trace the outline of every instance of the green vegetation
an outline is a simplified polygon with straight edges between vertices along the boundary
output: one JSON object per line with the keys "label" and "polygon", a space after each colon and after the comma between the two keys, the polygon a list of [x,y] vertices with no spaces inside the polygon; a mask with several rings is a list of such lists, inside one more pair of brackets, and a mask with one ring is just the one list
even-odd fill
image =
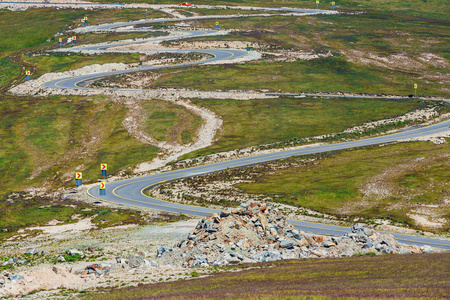
{"label": "green vegetation", "polygon": [[[131,209],[117,209],[94,206],[68,198],[62,199],[48,197],[36,196],[26,192],[10,193],[3,195],[0,204],[0,240],[4,240],[9,237],[17,234],[18,230],[29,227],[46,225],[52,220],[57,219],[62,224],[77,223],[80,219],[91,218],[91,222],[98,228],[106,228],[117,225],[136,224],[143,225],[153,223],[172,222],[186,219],[186,216],[182,214],[179,215],[162,213],[149,219],[139,211]],[[30,231],[26,234],[37,234],[41,231]],[[71,258],[78,259],[76,256]]]}
{"label": "green vegetation", "polygon": [[5,195],[0,203],[0,240],[16,234],[19,229],[34,226],[44,225],[55,218],[64,223],[75,223],[79,221],[71,217],[76,214],[81,218],[86,218],[98,215],[91,221],[98,226],[104,227],[122,224],[143,224],[145,223],[139,212],[132,210],[120,210],[105,208],[93,208],[89,205],[71,200],[63,200],[32,196],[24,192],[20,193],[13,193]]}
{"label": "green vegetation", "polygon": [[[450,95],[439,76],[450,71],[449,65],[424,62],[417,67],[396,68],[388,62],[385,66],[366,65],[353,50],[391,59],[390,55],[405,53],[408,58],[425,52],[450,60],[448,27],[449,17],[441,8],[445,3],[441,1],[373,1],[357,2],[344,0],[338,3],[341,8],[359,10],[367,13],[355,15],[348,14],[301,17],[278,16],[269,18],[253,17],[242,19],[221,20],[221,27],[248,30],[225,37],[210,37],[211,40],[225,39],[260,42],[272,50],[286,49],[333,53],[333,57],[289,63],[269,61],[274,57],[268,56],[266,62],[231,66],[207,66],[162,71],[164,75],[156,82],[155,87],[172,86],[213,90],[222,89],[267,89],[273,91],[293,92],[340,91],[364,93],[411,94],[413,83],[419,83],[419,95]],[[80,170],[84,172],[84,182],[93,182],[100,177],[98,167],[101,162],[109,163],[109,174],[130,171],[137,163],[153,159],[160,149],[146,145],[130,135],[122,123],[129,113],[128,108],[103,96],[81,97],[51,97],[45,98],[19,97],[2,94],[0,104],[0,151],[1,195],[31,187],[54,188],[73,185],[73,171]],[[207,107],[223,117],[224,129],[217,145],[189,155],[193,156],[259,144],[289,141],[305,137],[335,132],[354,125],[381,118],[401,114],[424,105],[414,101],[287,99],[250,101],[217,101],[195,100],[195,104]],[[3,94],[9,86],[23,80],[23,68],[32,69],[33,76],[78,68],[94,63],[123,62],[127,63],[140,61],[140,55],[117,55],[87,56],[72,54],[43,54],[45,50],[56,48],[58,37],[66,37],[69,29],[78,27],[81,18],[87,16],[90,24],[141,19],[147,14],[144,9],[98,10],[76,10],[30,9],[22,12],[0,11],[0,90]],[[156,101],[142,103],[142,128],[158,140],[185,144],[193,142],[195,134],[201,124],[200,118],[176,105]],[[98,34],[87,33],[78,37],[78,44],[160,35],[161,31],[149,33],[110,33]],[[314,8],[314,1],[263,2],[252,0],[235,0],[205,2],[200,0],[199,4],[290,6]],[[427,173],[402,179],[402,185],[416,188]],[[203,27],[213,26],[213,21],[198,20],[196,25]],[[122,222],[122,216],[108,211],[109,218]],[[149,10],[148,18],[162,17],[163,13]],[[15,226],[25,226],[30,224],[6,220]],[[237,11],[225,9],[213,13],[236,13]],[[59,207],[55,214],[66,214],[64,207]],[[28,216],[32,218],[40,211],[30,211]],[[211,13],[206,10],[198,10],[200,14]],[[167,27],[167,23],[153,26]],[[423,200],[432,203],[432,198]]]}
{"label": "green vegetation", "polygon": [[13,79],[20,75],[21,71],[20,66],[11,61],[10,59],[3,57],[4,58],[0,58],[0,89],[3,87],[8,86],[11,84]]}
{"label": "green vegetation", "polygon": [[189,111],[184,108],[165,101],[153,101],[149,102],[146,102],[143,108],[143,123],[145,131],[150,133],[154,138],[160,141],[167,141],[179,144],[188,144],[194,142],[196,139],[196,132],[202,124],[202,119],[197,115]]}
{"label": "green vegetation", "polygon": [[408,92],[407,84],[391,86],[390,79],[367,73],[366,69],[347,62],[343,59],[335,58],[325,58],[312,61],[305,61],[270,63],[266,62],[256,63],[250,63],[243,65],[203,66],[193,67],[180,74],[179,70],[171,74],[168,70],[162,71],[169,74],[162,77],[155,82],[154,87],[160,87],[175,86],[185,88],[208,90],[238,90],[243,88],[254,90],[267,89],[271,91],[300,92],[339,91],[361,93],[375,93],[380,92],[389,93],[400,92],[404,94]]}
{"label": "green vegetation", "polygon": [[[406,224],[419,229],[431,229],[416,223],[406,214],[419,210],[424,204],[429,206],[427,214],[438,216],[450,216],[450,208],[443,204],[448,197],[450,189],[448,178],[450,148],[446,144],[434,145],[429,142],[418,142],[414,143],[403,143],[379,147],[373,147],[331,154],[323,154],[314,157],[321,158],[306,163],[301,161],[304,157],[292,159],[290,167],[260,173],[269,175],[258,176],[253,183],[242,183],[237,186],[247,193],[263,194],[278,202],[309,208],[318,212],[336,215],[342,217],[373,219],[383,218]],[[448,224],[434,230],[446,232],[450,228]]]}
{"label": "green vegetation", "polygon": [[[285,63],[281,62],[270,62],[271,56],[266,57],[266,62],[229,66],[205,66],[176,70],[165,70],[162,77],[156,82],[155,87],[174,86],[208,90],[263,89],[288,92],[318,92],[322,91],[335,92],[376,93],[409,95],[413,93],[413,83],[419,83],[418,95],[429,95],[450,96],[445,84],[440,80],[438,74],[447,74],[450,70],[448,62],[440,62],[443,58],[448,59],[450,39],[447,28],[449,22],[436,19],[427,19],[417,16],[410,16],[403,13],[370,11],[360,15],[323,15],[297,18],[276,16],[268,18],[260,17],[220,20],[225,28],[241,29],[245,27],[246,31],[232,33],[228,36],[218,36],[200,39],[203,40],[238,40],[258,43],[257,49],[274,51],[289,50],[323,53],[332,53],[333,57]],[[214,25],[210,20],[199,20],[197,26],[210,27]]]}
{"label": "green vegetation", "polygon": [[[31,49],[36,50],[35,47],[57,47],[58,37],[54,36],[57,32],[61,32],[70,28],[78,27],[81,19],[86,16],[90,25],[97,24],[108,23],[112,20],[117,22],[141,19],[146,14],[144,9],[97,10],[56,10],[50,8],[46,9],[29,9],[25,11],[19,11],[15,12],[4,10],[0,10],[0,37],[1,42],[0,46],[0,57],[11,55],[13,51],[26,51]],[[148,10],[148,17],[153,18],[165,16],[166,15],[158,11]]]}
{"label": "green vegetation", "polygon": [[[0,10],[0,55],[0,90],[11,84],[16,79],[25,80],[20,67],[25,66],[33,71],[34,76],[43,74],[42,69],[51,68],[44,63],[64,64],[64,62],[55,62],[50,59],[41,62],[39,58],[34,58],[34,62],[22,61],[21,54],[29,53],[57,47],[59,37],[65,38],[68,36],[56,36],[57,33],[80,26],[79,21],[87,15],[90,25],[111,22],[111,20],[117,21],[125,21],[141,19],[147,13],[142,9],[99,10],[56,10],[50,9],[29,9],[25,11],[14,11]],[[126,34],[111,33],[96,35],[89,33],[79,37],[78,43],[101,42],[126,38],[147,37],[162,34],[157,32],[138,34],[134,33]],[[162,17],[166,15],[159,11],[148,10],[148,18]],[[125,62],[131,60],[135,61],[136,56],[126,59],[126,55],[118,56],[113,55],[109,57],[115,57]],[[92,58],[97,63],[103,63],[108,62],[108,58]],[[90,57],[84,57],[80,59],[86,63]],[[72,62],[66,58],[66,63]],[[60,71],[65,68],[59,67]]]}
{"label": "green vegetation", "polygon": [[[410,299],[447,297],[448,289],[450,254],[369,256],[334,259],[315,259],[282,261],[270,263],[262,263],[247,270],[216,273],[208,277],[189,280],[150,284],[118,290],[112,289],[101,294],[88,294],[84,299],[129,299],[146,298],[175,299],[223,299],[224,297],[232,299],[310,299],[362,298],[406,298]],[[240,269],[248,266],[235,267]]]}
{"label": "green vegetation", "polygon": [[0,166],[2,194],[35,185],[54,188],[63,185],[71,185],[74,171],[84,171],[83,181],[92,182],[99,178],[99,163],[109,162],[108,174],[113,174],[121,170],[134,167],[137,163],[153,159],[156,155],[158,148],[146,145],[132,137],[122,125],[122,121],[126,118],[127,110],[124,106],[106,99],[102,96],[84,97],[74,97],[29,98],[25,97],[5,97],[0,103],[0,110],[2,114],[0,121],[0,132],[2,140],[2,147],[0,151]]}
{"label": "green vegetation", "polygon": [[95,64],[118,63],[135,63],[139,62],[139,54],[114,54],[92,55],[82,55],[70,53],[54,53],[46,55],[38,56],[25,55],[23,58],[23,62],[33,66],[34,70],[32,75],[33,79],[50,72],[61,72],[78,69],[90,65]]}
{"label": "green vegetation", "polygon": [[[374,10],[381,11],[390,11],[407,15],[426,17],[434,17],[446,20],[450,18],[444,9],[449,3],[445,0],[411,0],[406,2],[401,0],[384,1],[384,0],[359,1],[349,0],[342,0],[336,3],[338,10],[343,11],[353,10],[360,11]],[[211,5],[242,6],[277,7],[316,8],[315,1],[305,0],[262,1],[256,0],[197,0],[192,4],[197,5]],[[123,3],[153,3],[152,0],[122,0]],[[319,9],[327,9],[331,10],[331,2],[322,2],[321,0]],[[178,2],[171,0],[158,0],[158,4],[175,4]],[[112,2],[108,0],[100,0],[94,2]],[[189,12],[189,10],[196,11],[195,8],[184,9]]]}
{"label": "green vegetation", "polygon": [[371,100],[343,98],[339,99],[304,98],[290,99],[283,98],[279,99],[251,100],[247,101],[231,100],[198,100],[192,101],[199,106],[204,106],[212,110],[224,120],[223,129],[220,139],[213,145],[188,156],[201,155],[275,142],[284,141],[338,132],[347,128],[375,120],[400,115],[412,110],[426,106],[426,103],[415,100]]}

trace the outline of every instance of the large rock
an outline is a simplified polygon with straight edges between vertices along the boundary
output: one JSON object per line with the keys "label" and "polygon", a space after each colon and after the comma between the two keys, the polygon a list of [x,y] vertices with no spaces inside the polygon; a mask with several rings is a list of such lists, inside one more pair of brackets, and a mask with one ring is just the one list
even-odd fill
{"label": "large rock", "polygon": [[274,261],[282,259],[321,257],[319,258],[349,256],[374,252],[379,254],[386,253],[394,253],[431,252],[429,248],[415,249],[410,246],[398,243],[392,235],[386,234],[379,234],[365,224],[358,223],[351,227],[351,232],[340,237],[330,238],[297,230],[287,222],[286,217],[275,208],[264,204],[250,202],[242,204],[238,208],[227,209],[218,214],[214,214],[201,220],[193,231],[173,248],[161,247],[157,250],[157,265],[209,266],[252,261]]}
{"label": "large rock", "polygon": [[83,252],[76,249],[70,249],[68,253],[71,256],[79,255],[82,256],[85,254]]}
{"label": "large rock", "polygon": [[35,255],[39,253],[39,250],[36,248],[28,248],[27,252],[25,252],[25,255]]}
{"label": "large rock", "polygon": [[295,245],[294,241],[290,240],[281,240],[280,243],[280,247],[283,248],[289,249],[293,249],[296,244]]}
{"label": "large rock", "polygon": [[143,258],[140,256],[130,256],[127,258],[127,262],[131,269],[132,268],[138,268],[144,265],[145,263],[144,258]]}

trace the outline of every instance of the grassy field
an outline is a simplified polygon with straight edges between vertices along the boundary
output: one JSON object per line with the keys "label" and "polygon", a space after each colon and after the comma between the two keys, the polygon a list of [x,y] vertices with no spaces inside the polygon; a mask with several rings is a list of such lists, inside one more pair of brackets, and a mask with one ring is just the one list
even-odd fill
{"label": "grassy field", "polygon": [[[361,15],[322,16],[299,18],[285,17],[233,19],[220,21],[224,28],[249,29],[221,39],[254,40],[278,48],[298,50],[314,50],[319,53],[334,52],[334,57],[293,63],[277,62],[252,63],[247,65],[195,67],[175,76],[170,69],[155,85],[159,87],[172,86],[205,89],[263,89],[288,91],[336,91],[411,94],[413,82],[420,84],[419,94],[450,95],[433,75],[449,72],[449,67],[441,68],[426,64],[415,70],[395,70],[366,65],[348,60],[348,52],[354,49],[386,56],[400,52],[408,54],[427,52],[449,59],[448,15],[442,12],[443,1],[411,1],[406,5],[400,1],[385,2],[378,0],[364,3],[344,1],[338,5],[347,9],[363,10],[369,12]],[[16,97],[2,93],[0,104],[0,166],[2,194],[32,187],[54,188],[72,186],[74,170],[83,170],[84,182],[94,182],[99,176],[98,166],[102,161],[109,164],[109,174],[115,174],[120,170],[130,171],[137,163],[153,159],[160,149],[146,145],[131,137],[122,124],[128,112],[126,107],[101,96],[85,97],[52,97],[44,98]],[[193,156],[265,143],[278,142],[336,131],[371,120],[401,114],[424,104],[413,101],[374,101],[356,100],[282,99],[258,101],[215,101],[195,100],[195,104],[206,106],[223,117],[225,127],[216,145],[189,155]],[[73,10],[31,9],[23,12],[0,11],[0,91],[4,93],[7,87],[23,79],[23,67],[32,68],[34,77],[49,72],[72,70],[92,63],[123,62],[139,62],[139,55],[117,55],[89,56],[58,54],[36,56],[32,55],[57,46],[58,33],[77,27],[81,18],[87,15],[90,24],[141,19],[145,17],[145,9],[105,10]],[[144,103],[142,125],[145,131],[159,140],[175,141],[186,144],[191,142],[201,122],[199,118],[176,106],[154,102]],[[89,33],[79,37],[79,44],[145,36],[161,33],[135,34],[106,34],[96,35]],[[229,0],[212,2],[220,4],[314,7],[314,1],[291,1],[267,3]],[[166,16],[161,12],[149,10],[148,18]],[[213,26],[213,22],[198,21],[197,25]],[[198,10],[202,14],[211,13],[204,10]],[[217,10],[217,14],[228,10]]]}
{"label": "grassy field", "polygon": [[[292,160],[290,166],[282,169],[261,171],[261,176],[254,178],[255,182],[238,184],[237,187],[247,193],[268,195],[274,201],[309,208],[315,211],[352,219],[357,217],[368,220],[375,219],[388,219],[420,229],[447,232],[449,228],[450,208],[445,203],[450,191],[450,185],[447,174],[450,167],[450,149],[447,144],[435,145],[429,142],[415,142],[345,151],[339,153],[318,155],[316,160],[306,163],[301,161],[302,157]],[[425,210],[424,214],[439,219],[447,220],[447,224],[439,228],[430,228],[426,225],[417,224],[406,214]]]}
{"label": "grassy field", "polygon": [[[235,32],[228,36],[210,37],[202,40],[239,40],[261,44],[255,49],[279,51],[283,49],[299,51],[313,51],[317,53],[333,53],[334,57],[289,63],[277,62],[266,62],[229,66],[205,66],[182,70],[165,70],[165,75],[156,82],[155,87],[176,86],[207,90],[268,89],[273,91],[300,92],[339,91],[361,93],[379,93],[408,95],[413,93],[413,84],[418,82],[420,95],[436,95],[449,97],[448,83],[439,79],[450,71],[448,62],[450,39],[447,28],[448,21],[405,15],[401,13],[373,11],[358,15],[330,15],[294,18],[290,17],[273,17],[269,18],[255,17],[221,20],[223,28],[241,29],[245,28],[247,32]],[[213,27],[213,22],[205,20],[197,22],[197,26]],[[435,63],[439,57],[447,62]],[[428,55],[436,55],[432,60],[427,60]]]}
{"label": "grassy field", "polygon": [[[339,10],[368,10],[391,11],[400,12],[404,14],[422,16],[430,16],[428,15],[438,16],[443,19],[449,19],[449,16],[444,9],[448,4],[446,0],[411,0],[406,2],[401,0],[386,1],[382,0],[364,1],[346,0],[342,0],[336,3]],[[270,1],[248,0],[198,0],[192,3],[195,5],[217,5],[234,6],[238,5],[247,6],[270,7],[287,7],[310,8],[316,8],[316,2],[309,0],[278,0]],[[320,9],[332,9],[331,2],[320,1]],[[159,0],[157,4],[177,4],[181,2],[171,0]],[[137,3],[147,3],[151,4],[153,0],[136,0]],[[135,0],[123,0],[122,3],[134,3]],[[108,0],[100,0],[94,2],[113,2]]]}
{"label": "grassy field", "polygon": [[78,222],[78,219],[72,219],[73,215],[78,214],[82,219],[98,215],[91,221],[102,228],[120,224],[138,224],[143,222],[139,212],[132,210],[117,210],[101,208],[93,208],[89,205],[71,200],[63,200],[40,197],[35,197],[27,198],[27,193],[14,193],[16,194],[5,195],[0,203],[0,240],[16,234],[18,230],[26,227],[44,225],[55,218],[64,223],[73,223]]}
{"label": "grassy field", "polygon": [[37,78],[49,72],[61,72],[78,69],[90,65],[95,64],[118,63],[138,63],[140,54],[115,54],[93,55],[94,56],[86,55],[80,55],[72,53],[51,53],[53,54],[39,56],[25,55],[23,57],[23,62],[33,66],[33,72],[32,77]]}
{"label": "grassy field", "polygon": [[255,63],[249,63],[245,65],[199,66],[182,71],[173,69],[161,72],[166,74],[159,78],[153,86],[157,88],[176,87],[205,90],[257,90],[266,89],[273,92],[279,91],[296,93],[321,92],[325,91],[332,92],[340,92],[406,95],[414,94],[413,86],[415,81],[422,87],[418,92],[418,96],[445,96],[450,95],[447,91],[439,91],[440,85],[436,87],[424,84],[414,78],[408,78],[401,72],[396,73],[400,78],[384,73],[388,70],[373,68],[368,69],[348,62],[341,58],[324,58],[311,61],[284,62],[272,63],[267,62]]}
{"label": "grassy field", "polygon": [[[22,56],[23,54],[57,47],[58,40],[59,36],[55,36],[58,32],[62,32],[79,26],[80,19],[87,15],[90,25],[111,22],[111,20],[120,21],[135,20],[145,18],[145,10],[139,9],[105,10],[64,10],[42,9],[27,9],[29,10],[13,12],[0,9],[0,90],[8,86],[15,80],[24,80],[21,71],[21,66],[25,66],[28,68],[33,68],[34,74],[43,74],[38,70],[49,68],[44,63],[53,63],[45,60],[43,64],[39,64],[39,58],[35,58],[36,61],[24,62]],[[126,38],[145,37],[154,35],[156,33],[132,34],[117,34],[113,33],[97,35],[88,33],[80,37],[79,43],[86,42],[97,42],[121,39]],[[148,18],[162,17],[166,15],[158,11],[148,10]],[[93,58],[99,63],[103,61],[103,58]],[[86,57],[81,60],[88,61],[90,59]],[[124,58],[119,56],[119,61]],[[124,60],[130,60],[130,57]],[[67,36],[60,36],[64,38]]]}
{"label": "grassy field", "polygon": [[[349,299],[372,298],[402,298],[411,299],[434,298],[445,298],[448,294],[448,284],[450,277],[447,267],[450,263],[450,254],[369,256],[335,259],[316,259],[283,261],[253,265],[230,267],[224,267],[230,272],[221,272],[205,278],[198,278],[176,282],[158,283],[108,291],[100,293],[87,295],[84,299],[327,299],[344,298]],[[238,272],[232,271],[244,269]]]}
{"label": "grassy field", "polygon": [[164,101],[152,101],[146,103],[144,107],[143,123],[145,131],[150,133],[154,138],[160,141],[167,141],[178,144],[188,144],[194,142],[196,139],[196,132],[202,124],[202,118],[183,108]]}
{"label": "grassy field", "polygon": [[412,110],[426,106],[426,103],[415,100],[390,100],[336,99],[303,98],[291,99],[281,99],[253,100],[246,101],[232,100],[194,100],[195,105],[204,106],[212,110],[224,120],[223,129],[217,142],[209,147],[188,155],[190,157],[251,146],[302,138],[338,132],[350,127],[360,125],[366,122],[400,115]]}
{"label": "grassy field", "polygon": [[62,185],[71,186],[74,171],[84,171],[84,181],[91,182],[99,178],[99,163],[109,163],[109,173],[113,174],[120,170],[133,167],[137,163],[153,159],[159,149],[142,143],[130,136],[121,123],[128,113],[126,108],[100,96],[92,97],[53,97],[47,98],[5,97],[0,103],[2,115],[0,123],[0,131],[2,139],[2,146],[0,150],[0,171],[3,175],[0,181],[2,188],[2,193],[18,190],[31,186],[58,187]]}
{"label": "grassy field", "polygon": [[[46,225],[52,220],[56,219],[62,224],[76,223],[81,219],[90,218],[95,227],[100,229],[118,225],[135,224],[144,225],[152,223],[173,222],[181,220],[186,216],[167,213],[161,213],[157,216],[153,216],[149,219],[146,214],[134,209],[122,209],[99,207],[82,202],[70,199],[63,199],[47,196],[34,196],[30,193],[24,192],[3,195],[0,202],[0,241],[3,242],[9,237],[16,235],[19,230],[33,226],[39,226]],[[41,231],[30,231],[29,234],[39,234]],[[0,270],[10,266],[4,267],[0,266]],[[0,261],[4,261],[0,254]]]}
{"label": "grassy field", "polygon": [[[0,39],[2,42],[0,45],[0,57],[5,57],[17,51],[26,51],[38,47],[51,47],[57,45],[59,37],[54,37],[55,34],[72,28],[79,27],[80,20],[84,17],[88,17],[89,25],[107,23],[113,20],[117,22],[135,20],[145,18],[145,9],[139,9],[101,10],[54,10],[50,9],[29,9],[25,11],[21,11],[13,12],[5,10],[0,10]],[[162,17],[166,15],[158,11],[148,10],[148,18]]]}

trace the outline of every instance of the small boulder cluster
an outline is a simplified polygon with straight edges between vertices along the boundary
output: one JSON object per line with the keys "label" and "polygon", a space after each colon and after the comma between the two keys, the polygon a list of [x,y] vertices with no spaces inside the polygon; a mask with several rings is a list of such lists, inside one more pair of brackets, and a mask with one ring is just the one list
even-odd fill
{"label": "small boulder cluster", "polygon": [[157,262],[161,265],[179,265],[191,267],[200,266],[210,266],[251,262],[276,261],[286,259],[351,256],[359,254],[380,254],[397,253],[401,254],[431,252],[431,248],[426,246],[421,248],[400,243],[390,234],[380,234],[360,222],[353,226],[351,232],[340,237],[323,236],[306,233],[293,227],[278,209],[265,204],[248,202],[243,204],[236,208],[223,210],[220,214],[216,213],[200,221],[196,227],[187,237],[172,248],[164,247],[159,248],[157,254]]}
{"label": "small boulder cluster", "polygon": [[5,261],[1,263],[1,266],[6,266],[10,265],[12,266],[16,266],[25,264],[27,261],[27,259],[26,258],[38,255],[40,252],[40,255],[44,255],[45,251],[40,251],[36,248],[29,248],[24,254],[25,258],[17,257],[12,257]]}
{"label": "small boulder cluster", "polygon": [[99,277],[110,274],[111,272],[115,272],[128,271],[132,269],[146,269],[149,267],[155,268],[159,266],[154,260],[150,260],[146,259],[146,253],[141,251],[137,256],[131,255],[126,258],[120,257],[116,257],[116,263],[106,262],[101,262],[88,265],[82,270],[75,271],[74,273],[80,275],[88,275],[93,274]]}

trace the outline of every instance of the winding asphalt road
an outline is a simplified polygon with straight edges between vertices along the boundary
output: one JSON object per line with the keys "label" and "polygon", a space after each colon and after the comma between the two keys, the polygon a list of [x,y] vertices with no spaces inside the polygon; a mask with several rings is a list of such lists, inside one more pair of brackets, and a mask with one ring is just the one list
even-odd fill
{"label": "winding asphalt road", "polygon": [[[144,191],[165,182],[188,177],[199,176],[232,168],[243,167],[295,156],[319,153],[331,151],[349,149],[359,147],[383,144],[398,141],[404,139],[417,137],[449,130],[450,121],[446,121],[435,125],[400,132],[395,134],[349,142],[303,148],[295,150],[283,151],[244,158],[202,166],[173,171],[154,175],[129,179],[108,183],[106,187],[106,196],[99,196],[99,186],[91,187],[87,192],[89,195],[102,201],[108,201],[125,205],[142,207],[197,216],[206,216],[219,211],[212,209],[195,206],[183,205],[159,200],[145,195]],[[341,235],[345,232],[350,232],[349,228],[337,226],[296,221],[289,221],[297,228],[305,231],[319,234],[336,235]],[[393,234],[396,238],[405,243],[420,245],[428,245],[439,248],[450,250],[450,241],[447,239],[436,239],[419,236],[414,236],[398,234]]]}
{"label": "winding asphalt road", "polygon": [[[295,150],[283,151],[249,157],[223,162],[168,172],[159,174],[107,183],[106,196],[99,196],[99,186],[90,187],[87,191],[89,195],[101,201],[107,201],[127,205],[154,209],[196,216],[206,216],[219,211],[212,209],[166,202],[146,196],[144,191],[164,182],[194,176],[199,176],[232,168],[243,167],[295,156],[327,152],[388,143],[397,141],[441,132],[449,130],[450,120],[432,126],[416,128],[389,135],[355,141],[320,146],[308,147]],[[66,89],[89,89],[82,86],[84,82],[95,80],[106,76],[131,72],[163,68],[168,66],[143,66],[135,69],[83,75],[58,79],[43,83],[43,87]],[[198,64],[213,61],[227,60],[234,57],[241,57],[249,54],[245,50],[214,49],[212,50],[179,50],[175,52],[188,52],[193,51],[211,54],[213,58],[201,61],[169,66],[174,67]],[[289,221],[298,229],[319,234],[340,235],[351,230],[346,227],[295,221]],[[405,243],[420,245],[428,245],[439,248],[450,250],[450,241],[446,239],[438,239],[416,236],[393,234],[397,239]],[[134,43],[141,43],[142,41],[137,42],[117,43],[104,46],[94,46],[72,47],[72,51],[98,50],[103,51],[110,47]],[[109,24],[97,26],[92,26],[92,30],[107,30],[132,24],[150,23],[145,21]],[[214,34],[215,31],[187,31],[182,37],[196,37]],[[302,10],[303,13],[318,13],[318,10]],[[158,40],[176,39],[181,37],[163,37]],[[180,19],[161,19],[157,22],[173,20],[180,21]]]}

